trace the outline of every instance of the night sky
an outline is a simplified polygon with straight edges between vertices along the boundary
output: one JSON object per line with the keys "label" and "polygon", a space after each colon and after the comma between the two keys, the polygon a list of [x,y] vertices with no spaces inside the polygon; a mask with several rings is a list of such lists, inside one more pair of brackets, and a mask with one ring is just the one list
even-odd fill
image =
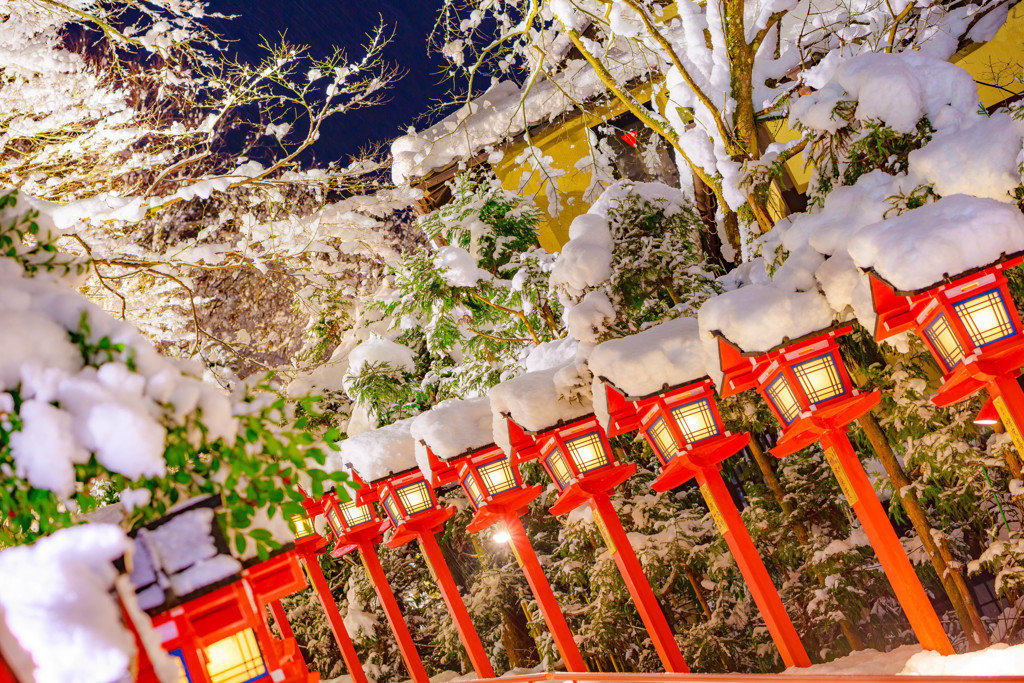
{"label": "night sky", "polygon": [[398,136],[412,123],[421,128],[427,121],[417,119],[442,97],[449,87],[441,73],[445,67],[439,58],[427,54],[426,40],[435,19],[440,0],[210,0],[209,11],[239,15],[235,19],[210,22],[218,33],[233,41],[227,50],[244,61],[257,62],[263,54],[258,48],[261,35],[275,42],[279,34],[285,31],[288,42],[310,45],[312,54],[322,57],[330,53],[333,45],[345,47],[351,59],[362,55],[360,47],[383,16],[384,23],[394,28],[395,35],[385,54],[387,60],[399,65],[408,73],[389,90],[386,103],[333,118],[325,124],[321,138],[314,146],[315,158],[320,162],[342,159],[356,153],[369,141],[388,141]]}

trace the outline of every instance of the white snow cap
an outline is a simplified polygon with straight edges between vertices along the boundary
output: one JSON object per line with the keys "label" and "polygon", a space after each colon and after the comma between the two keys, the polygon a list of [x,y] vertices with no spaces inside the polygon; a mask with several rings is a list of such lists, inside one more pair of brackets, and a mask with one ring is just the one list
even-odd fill
{"label": "white snow cap", "polygon": [[959,195],[952,195],[890,219],[867,226],[849,240],[848,250],[856,265],[864,269],[872,268],[883,278],[900,290],[913,291],[927,288],[940,282],[947,276],[953,277],[967,271],[994,263],[1003,255],[1024,251],[1024,217],[1015,206],[991,199]]}
{"label": "white snow cap", "polygon": [[[131,678],[130,668],[137,651],[133,636],[123,625],[120,608],[111,593],[117,574],[112,562],[130,550],[130,541],[121,529],[111,525],[91,524],[60,530],[32,545],[10,548],[0,552],[0,616],[7,628],[0,630],[0,649],[20,680],[42,683],[103,683]],[[22,653],[30,655],[34,665],[24,657]]]}
{"label": "white snow cap", "polygon": [[403,345],[375,334],[354,348],[348,357],[349,367],[345,378],[354,377],[361,373],[365,366],[372,364],[386,363],[396,368],[412,371],[415,366],[414,355],[411,349]]}
{"label": "white snow cap", "polygon": [[708,374],[718,382],[721,376],[717,343],[712,333],[718,331],[743,352],[765,352],[781,344],[787,339],[795,339],[832,326],[834,314],[826,299],[817,291],[799,292],[789,291],[769,285],[749,285],[708,299],[698,313],[699,326],[708,361]]}
{"label": "white snow cap", "polygon": [[466,250],[456,246],[449,246],[440,247],[433,262],[434,267],[437,268],[445,282],[454,287],[475,287],[480,280],[490,281],[492,277],[488,272],[478,267],[475,257]]}
{"label": "white snow cap", "polygon": [[493,423],[493,441],[507,452],[511,451],[505,414],[509,415],[520,427],[533,432],[543,431],[561,422],[568,422],[593,412],[590,372],[582,361],[575,360],[546,370],[530,372],[492,387],[489,393],[491,403]]}
{"label": "white snow cap", "polygon": [[338,443],[340,451],[332,453],[327,462],[327,470],[336,471],[343,469],[346,463],[350,465],[360,477],[369,483],[385,478],[393,474],[409,470],[417,466],[414,442],[410,429],[414,418],[409,418],[350,437]]}
{"label": "white snow cap", "polygon": [[437,404],[429,410],[413,418],[410,431],[415,442],[416,460],[425,477],[430,478],[431,472],[426,450],[428,446],[441,460],[448,460],[468,452],[488,446],[493,443],[491,401],[487,396],[470,399],[450,399]]}
{"label": "white snow cap", "polygon": [[705,358],[697,320],[692,318],[679,318],[664,322],[633,335],[604,342],[595,347],[588,360],[589,367],[595,378],[595,385],[604,377],[629,396],[640,397],[655,393],[667,386],[674,386],[697,380],[707,374]]}
{"label": "white snow cap", "polygon": [[834,132],[846,122],[833,118],[833,110],[838,102],[856,100],[858,104],[854,116],[861,121],[878,120],[901,133],[912,133],[921,118],[927,118],[937,130],[959,125],[967,119],[977,117],[978,95],[973,77],[965,70],[948,62],[908,50],[897,53],[865,53],[851,58],[840,65],[831,81],[819,90],[798,99],[791,108],[790,120],[813,129]]}

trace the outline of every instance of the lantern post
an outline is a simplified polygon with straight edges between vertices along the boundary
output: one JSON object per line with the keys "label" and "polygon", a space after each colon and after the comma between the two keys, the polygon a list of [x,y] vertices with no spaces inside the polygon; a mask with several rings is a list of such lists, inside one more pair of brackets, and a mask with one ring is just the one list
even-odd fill
{"label": "lantern post", "polygon": [[434,491],[417,467],[370,483],[373,488],[361,493],[357,500],[364,503],[372,498],[380,500],[396,531],[387,545],[396,549],[412,540],[418,540],[425,560],[453,619],[461,641],[478,678],[494,678],[495,674],[435,536],[455,513],[456,508],[438,505]]}
{"label": "lantern post", "polygon": [[725,430],[714,396],[712,381],[706,378],[672,387],[646,397],[628,397],[603,377],[610,417],[607,435],[614,436],[640,429],[659,460],[663,470],[651,487],[657,491],[668,491],[694,478],[719,531],[725,539],[786,666],[807,667],[811,663],[791,620],[720,473],[722,461],[738,452],[749,443],[749,434],[731,434]]}
{"label": "lantern post", "polygon": [[[326,552],[329,541],[317,532],[312,521],[322,510],[321,504],[306,496],[303,502],[306,514],[292,516],[291,522],[295,535],[295,547],[323,610],[328,619],[329,627],[342,655],[350,675],[355,683],[369,683],[366,676],[325,577],[319,563],[318,556]],[[275,620],[284,637],[294,637],[286,615],[278,599],[269,605]]]}
{"label": "lantern post", "polygon": [[501,523],[508,532],[515,557],[525,576],[567,670],[571,672],[586,672],[587,667],[520,519],[532,501],[541,494],[540,485],[525,487],[517,468],[500,448],[491,444],[446,462],[442,460],[425,444],[435,483],[439,485],[458,482],[468,496],[476,512],[467,528],[468,532],[478,532],[496,523]]}
{"label": "lantern post", "polygon": [[856,514],[919,641],[924,648],[944,654],[953,654],[953,649],[939,619],[848,438],[848,424],[874,407],[880,400],[879,391],[863,394],[853,387],[839,351],[836,338],[851,331],[849,327],[812,334],[778,346],[766,352],[744,353],[717,331],[721,368],[724,373],[722,396],[726,397],[753,388],[762,396],[783,428],[783,435],[771,452],[781,458],[819,441],[844,494]]}
{"label": "lantern post", "polygon": [[537,458],[561,492],[549,512],[557,516],[567,513],[584,503],[588,503],[594,514],[595,522],[636,606],[664,667],[669,673],[685,673],[689,670],[658,600],[648,580],[610,499],[610,492],[634,474],[637,465],[617,463],[605,433],[595,417],[591,414],[537,433],[528,433],[507,415],[506,417],[513,458],[518,462]]}
{"label": "lantern post", "polygon": [[[943,383],[932,400],[937,406],[944,407],[965,399],[984,389],[988,392],[992,406],[1012,438],[1019,454],[1024,457],[1024,439],[1020,426],[1024,421],[1024,394],[1017,380],[1024,365],[1024,331],[1019,314],[1013,302],[1004,271],[1021,264],[1022,258],[1017,256],[922,289],[902,292],[872,269],[868,271],[876,314],[875,339],[880,341],[906,331],[912,331],[920,337],[943,371]],[[982,423],[991,423],[991,415],[986,415]]]}
{"label": "lantern post", "polygon": [[[391,526],[390,520],[382,520],[377,517],[372,504],[359,504],[355,500],[342,502],[333,490],[321,498],[321,508],[336,539],[335,546],[330,554],[332,558],[338,558],[357,550],[365,570],[372,582],[411,679],[415,683],[429,683],[429,679],[396,599],[381,565],[376,547],[382,541],[384,532]],[[352,473],[353,480],[359,481],[357,475]]]}

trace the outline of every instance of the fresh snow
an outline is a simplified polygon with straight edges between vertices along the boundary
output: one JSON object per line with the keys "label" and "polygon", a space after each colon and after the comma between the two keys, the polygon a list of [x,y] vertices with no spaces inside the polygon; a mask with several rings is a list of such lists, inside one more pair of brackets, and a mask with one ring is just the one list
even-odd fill
{"label": "fresh snow", "polygon": [[340,450],[329,455],[327,466],[328,471],[339,471],[351,466],[362,479],[369,483],[385,478],[390,475],[412,469],[417,467],[415,444],[410,430],[413,420],[409,418],[349,437],[338,443]]}
{"label": "fresh snow", "polygon": [[[603,342],[595,347],[588,359],[588,364],[596,383],[603,377],[629,396],[640,397],[655,393],[668,386],[673,386],[697,380],[708,373],[697,320],[690,318],[679,318],[664,322],[633,335]],[[595,396],[599,393],[595,386]]]}
{"label": "fresh snow", "polygon": [[455,457],[487,446],[493,443],[491,403],[487,396],[470,399],[451,399],[441,402],[412,419],[410,433],[415,442],[417,462],[426,479],[432,477],[426,450],[428,446],[441,460],[449,460]]}
{"label": "fresh snow", "polygon": [[567,422],[586,415],[593,411],[590,373],[581,361],[574,360],[549,369],[527,373],[493,386],[489,392],[492,409],[493,441],[507,452],[511,451],[506,414],[523,429],[533,432],[543,431],[561,422]]}
{"label": "fresh snow", "polygon": [[856,265],[863,269],[872,268],[883,278],[900,290],[914,291],[932,286],[964,272],[994,263],[1003,255],[1024,251],[1024,216],[1015,206],[991,199],[959,195],[952,195],[892,218],[865,227],[850,239],[848,250]]}
{"label": "fresh snow", "polygon": [[918,645],[904,645],[886,653],[871,649],[862,650],[826,663],[803,668],[791,667],[783,673],[787,676],[851,676],[855,675],[956,676],[1016,676],[1024,672],[1024,644],[1009,646],[1005,644],[996,644],[979,651],[956,655],[943,656],[935,652],[924,650]]}

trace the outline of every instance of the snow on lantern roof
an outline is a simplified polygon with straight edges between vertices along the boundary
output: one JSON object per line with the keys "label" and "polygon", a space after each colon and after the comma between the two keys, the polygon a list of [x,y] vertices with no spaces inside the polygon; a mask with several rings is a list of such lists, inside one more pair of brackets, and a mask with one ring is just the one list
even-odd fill
{"label": "snow on lantern roof", "polygon": [[328,469],[339,470],[348,465],[367,483],[371,483],[417,468],[415,442],[410,431],[414,418],[408,418],[394,423],[352,436],[338,443],[340,450],[330,455],[327,464]]}
{"label": "snow on lantern roof", "polygon": [[817,291],[789,291],[775,286],[753,284],[710,298],[701,308],[698,315],[699,326],[708,362],[707,372],[717,383],[721,378],[718,347],[714,334],[722,336],[746,354],[759,354],[769,351],[782,344],[830,327],[833,323],[834,313],[824,296]]}
{"label": "snow on lantern roof", "polygon": [[[679,318],[664,322],[633,335],[604,342],[595,347],[587,361],[596,382],[605,379],[631,397],[639,398],[654,394],[666,388],[691,382],[707,375],[707,369],[697,320],[692,318]],[[598,392],[595,386],[595,397]]]}
{"label": "snow on lantern roof", "polygon": [[521,427],[530,432],[543,432],[555,426],[593,413],[590,372],[582,362],[575,360],[549,369],[527,373],[493,386],[489,392],[493,421],[492,425],[494,442],[508,453],[511,449],[506,418],[510,418]]}
{"label": "snow on lantern roof", "polygon": [[139,606],[150,613],[161,612],[174,605],[182,603],[238,577],[244,565],[233,556],[215,520],[215,509],[221,505],[220,496],[209,496],[190,501],[172,513],[135,531],[135,551],[132,555],[130,579],[135,588]]}
{"label": "snow on lantern roof", "polygon": [[[59,530],[31,545],[8,548],[0,554],[0,654],[21,681],[99,681],[132,680],[131,669],[136,653],[134,637],[124,626],[121,610],[112,593],[118,573],[113,562],[128,552],[131,544],[124,532],[115,525],[89,524]],[[83,671],[83,662],[89,662],[87,673]]]}
{"label": "snow on lantern roof", "polygon": [[[394,141],[391,148],[393,158],[392,177],[396,185],[404,185],[442,169],[455,162],[470,159],[482,151],[492,152],[492,164],[502,157],[492,151],[504,141],[521,134],[526,128],[552,121],[561,114],[574,109],[575,103],[588,101],[605,92],[606,88],[586,60],[570,60],[552,79],[543,77],[533,80],[528,88],[518,86],[510,81],[498,81],[487,91],[431,127],[418,132],[412,131]],[[617,83],[626,83],[645,74],[649,66],[638,49],[631,41],[617,41],[604,61]]]}
{"label": "snow on lantern roof", "polygon": [[438,458],[447,461],[462,455],[488,447],[494,443],[492,427],[491,400],[485,396],[471,399],[448,399],[412,419],[411,434],[415,442],[417,462],[425,473],[431,471],[425,449],[429,447]]}
{"label": "snow on lantern roof", "polygon": [[899,291],[918,292],[967,272],[990,265],[1009,255],[1024,251],[1024,217],[1016,206],[991,199],[960,195],[950,195],[932,203],[864,227],[851,238],[848,245],[849,253],[858,267],[872,270]]}

